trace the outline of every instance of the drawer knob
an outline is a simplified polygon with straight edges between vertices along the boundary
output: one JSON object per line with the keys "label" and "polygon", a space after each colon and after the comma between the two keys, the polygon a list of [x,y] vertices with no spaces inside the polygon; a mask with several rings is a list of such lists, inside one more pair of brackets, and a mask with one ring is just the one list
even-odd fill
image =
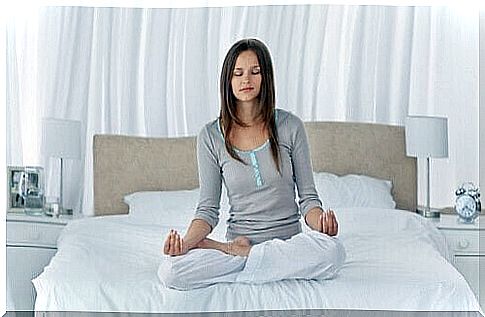
{"label": "drawer knob", "polygon": [[470,244],[468,240],[464,239],[460,240],[458,244],[459,248],[464,249],[468,247],[469,247]]}

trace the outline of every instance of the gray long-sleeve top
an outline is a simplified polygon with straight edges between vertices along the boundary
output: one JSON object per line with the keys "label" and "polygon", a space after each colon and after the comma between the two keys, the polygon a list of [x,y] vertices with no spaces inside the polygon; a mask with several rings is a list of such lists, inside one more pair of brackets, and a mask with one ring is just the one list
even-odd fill
{"label": "gray long-sleeve top", "polygon": [[[274,238],[287,239],[301,232],[299,218],[311,209],[322,205],[315,188],[307,137],[302,120],[290,112],[280,109],[276,109],[275,117],[279,140],[282,177],[278,174],[271,152],[271,148],[268,140],[262,145],[251,151],[235,150],[247,166],[232,158],[225,149],[224,139],[218,119],[210,122],[203,127],[197,138],[197,152],[200,190],[200,197],[194,219],[203,219],[213,228],[218,224],[222,183],[226,186],[230,206],[226,239],[231,240],[240,235],[248,237],[253,245]],[[295,194],[295,184],[297,188],[299,201],[297,206]]]}

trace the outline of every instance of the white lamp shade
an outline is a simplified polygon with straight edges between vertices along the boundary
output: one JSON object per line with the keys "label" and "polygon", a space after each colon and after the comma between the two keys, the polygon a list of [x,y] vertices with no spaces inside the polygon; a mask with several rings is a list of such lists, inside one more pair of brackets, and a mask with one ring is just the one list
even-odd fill
{"label": "white lamp shade", "polygon": [[405,123],[405,129],[406,151],[407,155],[413,157],[423,157],[444,158],[448,157],[448,139],[447,118],[439,117],[417,116],[407,116]]}
{"label": "white lamp shade", "polygon": [[55,157],[73,159],[80,159],[80,148],[81,138],[80,134],[81,130],[81,121],[66,120],[47,118],[43,118],[42,121],[43,134],[42,145],[43,153],[49,157]]}

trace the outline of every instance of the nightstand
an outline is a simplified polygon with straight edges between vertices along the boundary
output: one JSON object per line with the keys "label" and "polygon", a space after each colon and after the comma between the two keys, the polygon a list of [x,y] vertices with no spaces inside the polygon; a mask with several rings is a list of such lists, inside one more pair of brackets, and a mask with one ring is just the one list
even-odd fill
{"label": "nightstand", "polygon": [[38,276],[43,270],[57,251],[57,239],[64,226],[74,217],[70,216],[51,217],[46,215],[38,216],[31,216],[24,214],[7,213],[6,219],[7,223],[6,231],[7,235],[6,243],[7,249],[6,269],[7,289],[7,311],[13,311],[24,310],[33,311],[36,294],[31,280]]}
{"label": "nightstand", "polygon": [[[441,214],[440,218],[432,220],[440,231],[444,233],[446,239],[453,258],[453,263],[455,267],[465,278],[473,291],[479,300],[482,309],[485,308],[485,271],[484,267],[485,263],[485,217],[481,216],[472,224],[466,224],[459,221],[457,214]],[[480,226],[480,219],[482,223]]]}

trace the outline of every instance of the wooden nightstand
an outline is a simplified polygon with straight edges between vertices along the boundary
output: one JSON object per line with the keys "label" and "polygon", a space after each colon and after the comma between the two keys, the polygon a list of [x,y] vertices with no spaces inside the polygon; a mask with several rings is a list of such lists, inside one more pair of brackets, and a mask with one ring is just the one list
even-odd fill
{"label": "wooden nightstand", "polygon": [[444,233],[446,239],[453,257],[453,263],[459,272],[463,275],[478,298],[482,309],[485,308],[485,229],[485,216],[481,216],[472,224],[466,224],[459,221],[457,214],[441,214],[440,219],[432,219],[436,224],[437,228]]}
{"label": "wooden nightstand", "polygon": [[43,270],[57,251],[57,239],[64,226],[74,217],[70,216],[51,217],[47,216],[31,216],[24,214],[7,213],[6,219],[7,223],[6,231],[7,235],[6,243],[7,249],[6,271],[7,287],[7,311],[13,311],[24,310],[33,311],[36,294],[31,280],[38,276]]}

